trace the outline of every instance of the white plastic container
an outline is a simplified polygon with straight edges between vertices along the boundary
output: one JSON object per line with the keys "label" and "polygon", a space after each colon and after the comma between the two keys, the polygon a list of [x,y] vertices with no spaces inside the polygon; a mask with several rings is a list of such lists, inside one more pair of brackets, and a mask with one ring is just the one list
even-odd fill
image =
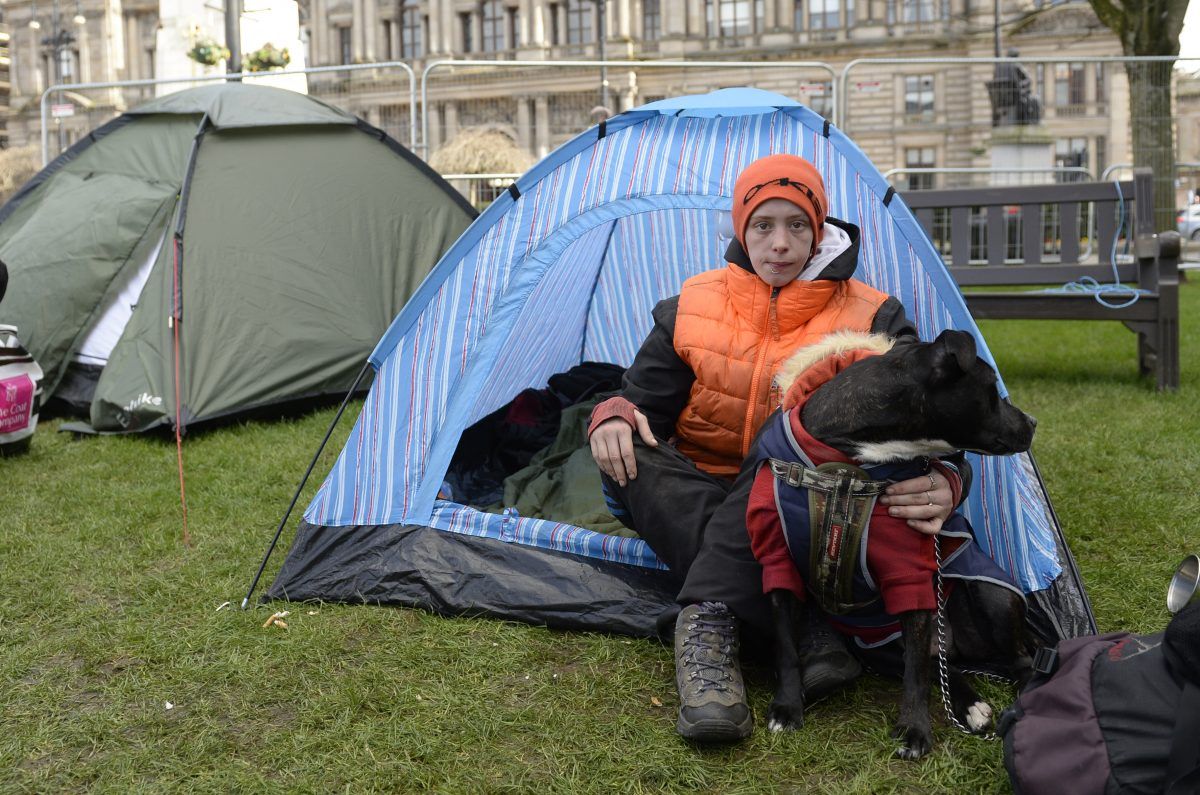
{"label": "white plastic container", "polygon": [[42,397],[41,383],[44,373],[20,342],[15,326],[0,325],[0,455],[9,455],[25,452],[28,448],[37,425],[38,415]]}

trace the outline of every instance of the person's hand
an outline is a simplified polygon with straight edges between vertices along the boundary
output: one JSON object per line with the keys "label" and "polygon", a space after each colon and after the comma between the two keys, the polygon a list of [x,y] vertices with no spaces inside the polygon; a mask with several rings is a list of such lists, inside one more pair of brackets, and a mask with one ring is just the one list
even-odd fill
{"label": "person's hand", "polygon": [[880,500],[882,504],[889,506],[889,515],[905,519],[910,527],[920,532],[931,535],[937,534],[954,509],[954,494],[948,479],[935,468],[931,468],[929,474],[896,483],[888,487]]}
{"label": "person's hand", "polygon": [[[593,457],[601,471],[617,482],[621,486],[625,486],[628,480],[636,479],[637,474],[633,443],[633,428],[622,417],[613,417],[599,425],[592,433],[589,440]],[[644,443],[652,447],[658,444],[643,413],[635,409],[634,414],[636,429]]]}

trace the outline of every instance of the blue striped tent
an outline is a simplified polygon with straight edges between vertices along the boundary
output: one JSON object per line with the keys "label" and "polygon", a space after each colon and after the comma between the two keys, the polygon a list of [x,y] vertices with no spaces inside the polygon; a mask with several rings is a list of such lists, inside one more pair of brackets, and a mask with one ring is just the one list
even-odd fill
{"label": "blue striped tent", "polygon": [[[549,376],[586,360],[628,365],[651,325],[651,309],[659,299],[675,294],[686,277],[723,264],[722,218],[727,214],[735,178],[748,163],[769,153],[792,152],[813,161],[826,179],[832,214],[862,228],[860,279],[901,299],[925,340],[950,327],[973,331],[985,360],[991,355],[942,260],[909,209],[855,144],[821,117],[793,100],[745,87],[656,102],[625,112],[581,134],[546,157],[489,207],[448,251],[386,333],[370,357],[376,378],[349,440],[306,512],[286,561],[267,597],[417,604],[449,614],[478,613],[558,626],[653,634],[655,617],[671,598],[660,563],[644,542],[507,512],[493,515],[437,496],[463,429],[502,406],[523,388],[544,386]],[[1090,610],[1031,456],[975,459],[976,485],[965,509],[988,552],[1032,594],[1042,635],[1067,637],[1092,630]]]}

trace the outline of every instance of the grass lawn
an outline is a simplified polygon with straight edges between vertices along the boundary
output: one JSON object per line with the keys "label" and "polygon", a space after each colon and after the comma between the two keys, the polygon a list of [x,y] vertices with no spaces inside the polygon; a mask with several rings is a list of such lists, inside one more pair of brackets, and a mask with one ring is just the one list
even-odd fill
{"label": "grass lawn", "polygon": [[[617,791],[977,793],[1008,791],[999,745],[957,734],[937,715],[935,752],[917,764],[894,760],[887,732],[898,707],[897,684],[867,677],[856,687],[811,708],[807,727],[784,736],[761,730],[741,746],[712,750],[691,748],[676,737],[672,652],[654,642],[605,635],[562,633],[486,620],[446,620],[416,610],[328,605],[274,605],[243,612],[220,604],[240,601],[271,533],[333,412],[329,409],[295,421],[245,424],[195,436],[184,445],[192,548],[183,548],[174,445],[157,438],[73,439],[46,422],[27,456],[0,462],[0,792],[185,790],[191,792],[272,791],[608,792]],[[1016,402],[1039,418],[1035,452],[1103,630],[1157,631],[1168,621],[1163,599],[1169,575],[1187,552],[1200,551],[1200,497],[1193,481],[1200,464],[1200,285],[1182,287],[1182,389],[1161,395],[1136,377],[1135,336],[1116,323],[990,321],[983,328]],[[750,671],[752,705],[761,722],[771,695],[767,674]],[[345,419],[317,472],[326,472],[351,424]],[[272,609],[291,609],[287,629],[261,627]],[[1012,697],[1004,686],[984,685],[1000,704]],[[265,582],[283,559],[278,552]]]}

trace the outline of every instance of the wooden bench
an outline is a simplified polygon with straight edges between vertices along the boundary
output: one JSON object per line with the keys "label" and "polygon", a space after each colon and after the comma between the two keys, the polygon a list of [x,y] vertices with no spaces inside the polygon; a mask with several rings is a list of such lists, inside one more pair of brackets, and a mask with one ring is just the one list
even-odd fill
{"label": "wooden bench", "polygon": [[1144,290],[1132,304],[1130,293],[1104,293],[1101,297],[1116,309],[1100,303],[1094,293],[1083,290],[976,292],[963,293],[974,318],[1118,320],[1137,334],[1139,372],[1153,377],[1159,390],[1179,388],[1178,265],[1181,241],[1176,231],[1154,233],[1151,170],[1136,169],[1132,180],[1121,182],[1083,182],[979,188],[909,191],[903,197],[943,255],[959,286],[1014,287],[1020,285],[1066,285],[1090,277],[1102,285],[1114,282],[1113,243],[1118,243],[1115,272],[1123,285]]}

